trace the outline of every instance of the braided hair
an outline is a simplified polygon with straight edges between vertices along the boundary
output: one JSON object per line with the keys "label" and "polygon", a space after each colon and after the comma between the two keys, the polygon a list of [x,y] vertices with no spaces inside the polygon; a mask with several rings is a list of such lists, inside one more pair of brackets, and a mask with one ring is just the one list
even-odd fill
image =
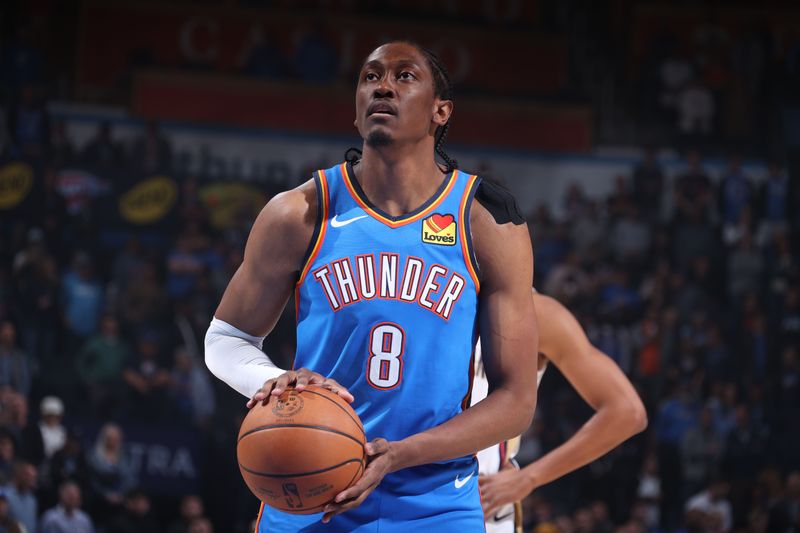
{"label": "braided hair", "polygon": [[[393,41],[393,42],[409,44],[417,49],[424,56],[433,76],[434,93],[436,97],[446,100],[452,100],[453,89],[449,74],[444,65],[435,53],[415,42],[409,41]],[[448,173],[458,168],[458,161],[450,157],[444,150],[444,141],[451,125],[449,120],[444,125],[438,126],[434,134],[434,150],[444,162],[443,172]],[[353,164],[357,164],[361,157],[362,151],[354,146],[345,151],[345,160]]]}

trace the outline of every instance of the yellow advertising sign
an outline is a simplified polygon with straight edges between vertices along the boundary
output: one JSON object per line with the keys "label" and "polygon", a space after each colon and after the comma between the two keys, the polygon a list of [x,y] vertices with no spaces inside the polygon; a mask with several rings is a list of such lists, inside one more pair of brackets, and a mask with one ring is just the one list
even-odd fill
{"label": "yellow advertising sign", "polygon": [[33,170],[31,166],[22,162],[12,162],[0,168],[0,209],[10,209],[15,207],[21,203],[28,195],[33,185]]}
{"label": "yellow advertising sign", "polygon": [[124,220],[136,224],[147,224],[155,222],[166,216],[175,204],[178,193],[177,184],[171,178],[164,176],[154,176],[138,184],[124,194],[119,201],[120,214]]}

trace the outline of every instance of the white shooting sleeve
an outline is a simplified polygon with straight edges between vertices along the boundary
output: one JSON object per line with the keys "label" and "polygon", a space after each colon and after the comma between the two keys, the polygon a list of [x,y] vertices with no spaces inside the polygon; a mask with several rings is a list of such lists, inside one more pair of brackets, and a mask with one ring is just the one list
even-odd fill
{"label": "white shooting sleeve", "polygon": [[248,398],[252,398],[267,380],[278,377],[286,371],[277,367],[261,349],[265,337],[258,337],[250,335],[219,319],[213,318],[205,337],[205,362],[210,371],[217,377],[237,391]]}

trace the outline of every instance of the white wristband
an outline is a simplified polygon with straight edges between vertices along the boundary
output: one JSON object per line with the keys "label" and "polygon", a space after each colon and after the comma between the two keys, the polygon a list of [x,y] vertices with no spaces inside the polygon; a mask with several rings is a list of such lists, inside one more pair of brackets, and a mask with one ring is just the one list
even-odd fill
{"label": "white wristband", "polygon": [[205,362],[210,371],[218,378],[246,397],[251,398],[263,385],[265,381],[282,375],[286,371],[277,367],[261,349],[265,337],[252,336],[221,320],[213,317],[205,338]]}

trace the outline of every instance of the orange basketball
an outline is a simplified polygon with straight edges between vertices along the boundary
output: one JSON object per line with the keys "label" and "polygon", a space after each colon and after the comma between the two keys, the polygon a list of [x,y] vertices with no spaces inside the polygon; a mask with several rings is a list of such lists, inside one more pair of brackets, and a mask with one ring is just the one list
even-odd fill
{"label": "orange basketball", "polygon": [[365,464],[365,433],[360,419],[348,403],[336,394],[319,386],[309,385],[304,391],[289,389],[278,397],[270,396],[266,404],[260,403],[251,409],[242,424],[238,437],[237,454],[240,471],[249,489],[265,504],[285,512],[296,514],[309,514],[318,512],[340,492],[355,483],[361,477]]}

